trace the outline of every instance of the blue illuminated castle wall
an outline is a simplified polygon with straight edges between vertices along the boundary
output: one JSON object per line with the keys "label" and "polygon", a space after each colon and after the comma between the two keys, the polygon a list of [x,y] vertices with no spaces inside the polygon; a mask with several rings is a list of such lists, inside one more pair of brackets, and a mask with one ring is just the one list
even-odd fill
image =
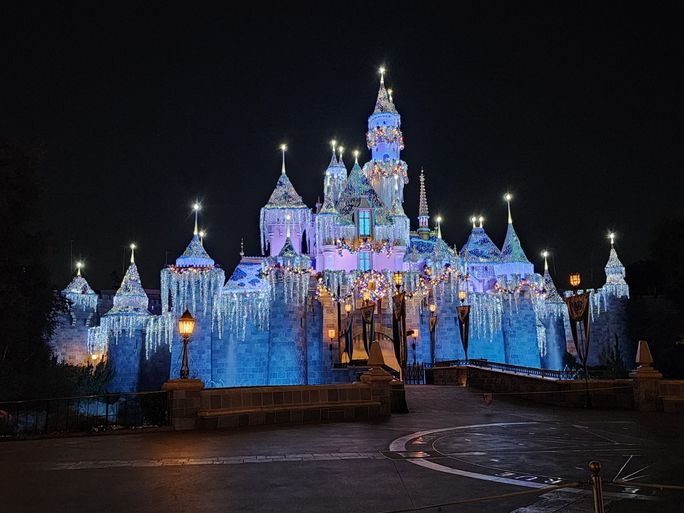
{"label": "blue illuminated castle wall", "polygon": [[[324,201],[310,208],[297,193],[286,172],[285,153],[276,186],[260,214],[262,256],[244,256],[229,277],[206,251],[197,228],[197,210],[193,235],[185,252],[161,271],[159,296],[152,305],[148,294],[142,286],[133,255],[119,290],[111,297],[96,294],[79,271],[63,293],[71,304],[51,342],[58,359],[79,365],[107,358],[115,368],[112,391],[128,391],[158,388],[165,380],[179,377],[183,344],[176,327],[177,319],[187,308],[198,321],[189,346],[189,372],[210,387],[333,383],[353,381],[362,370],[367,355],[361,339],[361,319],[357,309],[366,301],[376,304],[375,327],[387,367],[398,368],[392,345],[391,313],[395,274],[400,273],[406,300],[406,328],[415,332],[408,339],[407,362],[430,363],[465,358],[455,313],[461,291],[465,292],[465,303],[471,305],[469,356],[518,365],[560,369],[566,350],[574,352],[565,305],[546,267],[536,274],[515,231],[508,197],[507,233],[500,249],[487,235],[482,220],[473,218],[471,235],[459,250],[442,239],[440,227],[430,228],[425,175],[419,173],[420,200],[416,231],[403,211],[403,189],[412,173],[399,155],[404,146],[400,117],[383,79],[368,125],[367,142],[372,158],[361,167],[357,157],[348,171],[340,148],[334,148],[323,181]],[[592,346],[589,364],[605,364],[617,340],[624,355],[631,354],[625,323],[625,306],[629,296],[624,270],[611,241],[606,268],[606,284],[591,294]],[[347,366],[344,330],[347,314],[344,306],[349,304],[353,339],[352,364]],[[437,320],[434,349],[429,334],[429,304],[435,304]],[[301,251],[304,237],[308,242],[308,254]]]}

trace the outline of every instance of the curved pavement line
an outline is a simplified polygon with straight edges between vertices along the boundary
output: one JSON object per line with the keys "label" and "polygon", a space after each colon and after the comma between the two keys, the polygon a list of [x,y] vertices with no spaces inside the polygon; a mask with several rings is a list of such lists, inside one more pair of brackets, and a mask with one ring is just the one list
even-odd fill
{"label": "curved pavement line", "polygon": [[[450,467],[421,458],[406,458],[407,462],[433,470],[476,479],[529,488],[548,488],[548,484],[537,483],[512,479],[490,475],[471,472]],[[400,452],[407,451],[406,444],[411,440],[419,437],[436,433],[473,428],[497,427],[504,426],[538,424],[538,422],[513,422],[511,423],[494,423],[459,426],[417,432],[398,438],[390,443],[389,450],[393,452]]]}

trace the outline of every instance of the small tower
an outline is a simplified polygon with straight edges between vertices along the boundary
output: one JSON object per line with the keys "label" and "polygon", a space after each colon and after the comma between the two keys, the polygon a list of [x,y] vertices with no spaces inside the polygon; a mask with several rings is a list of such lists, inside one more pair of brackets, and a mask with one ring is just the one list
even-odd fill
{"label": "small tower", "polygon": [[501,251],[501,263],[496,266],[496,274],[510,277],[516,274],[522,277],[534,274],[534,266],[528,259],[523,250],[519,239],[513,225],[510,203],[513,196],[509,193],[505,193],[504,198],[507,204],[508,220],[507,232]]}
{"label": "small tower", "polygon": [[[91,329],[89,335],[89,341],[91,345],[100,344],[107,340],[106,352],[114,368],[114,377],[108,388],[114,392],[124,392],[137,391],[140,377],[140,368],[146,327],[152,315],[148,312],[149,300],[142,286],[134,257],[135,245],[132,243],[130,263],[120,286],[113,299],[113,307],[101,319],[99,327]],[[104,348],[91,348],[92,353],[106,350]]]}
{"label": "small tower", "polygon": [[419,179],[420,183],[419,200],[419,209],[418,222],[419,226],[417,231],[421,239],[426,240],[430,238],[429,217],[428,205],[427,201],[425,185],[425,179],[423,169],[421,169],[421,173]]}
{"label": "small tower", "polygon": [[[332,153],[331,161],[325,173],[325,182],[326,194],[328,194],[328,184],[330,187],[330,192],[333,202],[337,202],[341,194],[345,187],[347,179],[347,170],[343,160],[343,147],[338,147],[335,140],[331,141]],[[339,159],[337,158],[336,153],[337,148],[340,152]]]}
{"label": "small tower", "polygon": [[301,252],[303,234],[311,227],[311,211],[305,204],[294,188],[286,173],[285,162],[286,145],[281,145],[282,161],[281,174],[267,204],[260,211],[261,245],[262,255],[266,248],[270,248],[270,255],[274,256],[279,253],[285,242],[285,233],[288,225],[291,230],[291,236],[292,242],[296,249]]}
{"label": "small tower", "polygon": [[[367,146],[372,152],[371,160],[364,165],[363,170],[386,207],[391,208],[395,194],[398,194],[399,200],[403,202],[403,187],[408,181],[407,164],[400,159],[400,152],[404,147],[403,136],[400,128],[401,124],[401,117],[397,111],[391,97],[385,88],[384,77],[385,70],[381,67],[380,72],[381,76],[379,89],[374,111],[368,119]],[[395,176],[398,177],[399,190],[395,193]]]}
{"label": "small tower", "polygon": [[625,280],[626,273],[624,266],[618,257],[614,244],[616,235],[611,232],[608,237],[610,240],[611,247],[608,260],[605,267],[606,281],[602,289],[617,297],[624,297],[629,298],[629,287]]}
{"label": "small tower", "polygon": [[467,271],[471,277],[470,284],[471,290],[477,292],[485,292],[491,289],[495,286],[495,265],[500,263],[501,258],[500,251],[486,233],[483,226],[484,220],[482,216],[476,217],[471,217],[472,229],[470,236],[461,250],[461,255],[466,255],[467,267]]}

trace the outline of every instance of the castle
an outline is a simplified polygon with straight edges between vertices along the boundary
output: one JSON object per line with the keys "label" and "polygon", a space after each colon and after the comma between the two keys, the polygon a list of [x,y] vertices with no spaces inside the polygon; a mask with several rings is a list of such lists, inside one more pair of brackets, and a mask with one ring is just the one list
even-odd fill
{"label": "castle", "polygon": [[[103,313],[103,298],[94,292],[80,272],[63,292],[71,308],[52,339],[53,350],[60,359],[81,364],[107,357],[115,368],[112,391],[131,391],[159,387],[166,379],[178,377],[183,343],[176,326],[178,318],[187,308],[197,320],[189,350],[190,376],[202,379],[208,387],[352,382],[368,357],[367,326],[360,309],[373,310],[371,329],[389,369],[399,369],[393,342],[392,324],[394,287],[405,292],[405,323],[408,335],[406,361],[430,363],[464,358],[455,307],[463,302],[471,306],[469,357],[532,367],[561,369],[566,349],[572,351],[566,307],[555,286],[546,263],[542,274],[536,273],[516,234],[508,194],[508,227],[501,250],[486,234],[482,218],[472,218],[472,230],[461,250],[444,242],[439,223],[431,229],[424,173],[419,173],[420,197],[417,231],[412,231],[403,207],[403,190],[409,179],[408,165],[399,157],[404,145],[399,114],[382,75],[373,113],[368,117],[367,145],[372,157],[361,167],[357,155],[349,172],[340,149],[333,146],[332,157],[323,177],[324,202],[310,209],[296,191],[287,174],[283,147],[281,171],[273,192],[259,214],[262,256],[250,257],[241,252],[241,260],[226,282],[224,271],[208,254],[198,231],[196,205],[194,232],[185,252],[162,270],[158,313],[153,314],[137,270],[132,246],[130,263],[120,287]],[[626,345],[625,304],[630,294],[612,238],[604,287],[591,293],[592,349],[588,364],[604,363],[615,341]]]}

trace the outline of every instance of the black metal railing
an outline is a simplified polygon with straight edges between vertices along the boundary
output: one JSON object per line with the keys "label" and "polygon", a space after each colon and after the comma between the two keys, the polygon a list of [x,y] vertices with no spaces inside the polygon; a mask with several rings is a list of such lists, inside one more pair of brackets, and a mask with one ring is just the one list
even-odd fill
{"label": "black metal railing", "polygon": [[425,384],[425,372],[426,364],[422,363],[412,363],[407,365],[405,369],[404,382],[407,384]]}
{"label": "black metal railing", "polygon": [[169,425],[169,405],[168,392],[162,391],[133,393],[115,393],[85,396],[4,402],[0,404],[0,435],[5,436],[28,435],[41,435],[53,433],[80,432],[92,432],[125,428]]}
{"label": "black metal railing", "polygon": [[[559,370],[522,366],[504,363],[494,362],[484,359],[471,359],[467,361],[463,360],[455,360],[436,362],[435,367],[446,366],[461,366],[466,365],[495,371],[515,373],[516,374],[559,380],[570,380],[583,379],[583,374],[581,369],[569,369]],[[589,378],[594,379],[608,378],[612,377],[608,371],[596,369],[589,369]]]}

